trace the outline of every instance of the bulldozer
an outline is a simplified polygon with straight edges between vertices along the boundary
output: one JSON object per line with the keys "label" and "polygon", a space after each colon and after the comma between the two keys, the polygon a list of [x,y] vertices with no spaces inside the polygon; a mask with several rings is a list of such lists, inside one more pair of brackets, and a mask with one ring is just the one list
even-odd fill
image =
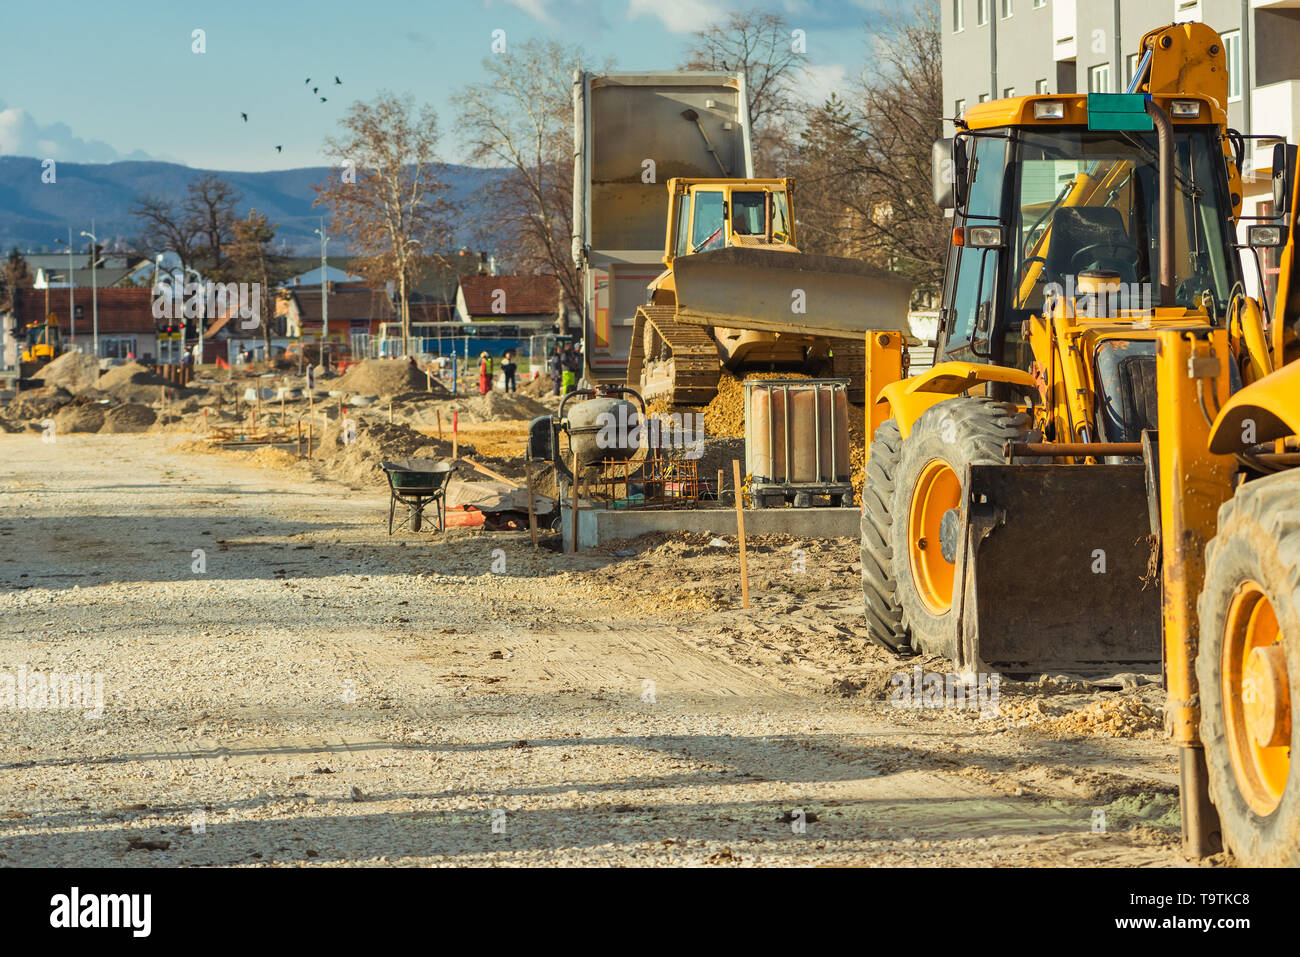
{"label": "bulldozer", "polygon": [[[1210,329],[1168,330],[1159,335],[1157,371],[1159,442],[1156,463],[1168,720],[1180,757],[1180,799],[1185,852],[1198,859],[1228,848],[1240,864],[1300,868],[1300,764],[1293,760],[1300,732],[1293,709],[1300,696],[1300,367],[1295,333],[1300,314],[1300,262],[1295,255],[1300,203],[1295,146],[1277,145],[1272,159],[1273,203],[1280,222],[1249,226],[1250,245],[1282,247],[1275,309],[1264,344],[1246,301],[1241,317],[1253,341],[1243,348],[1232,321]],[[1239,369],[1244,385],[1234,372],[1246,354],[1249,366]]]}
{"label": "bulldozer", "polygon": [[648,401],[662,398],[674,406],[707,404],[715,395],[723,368],[739,374],[747,370],[784,371],[849,379],[849,399],[861,402],[865,388],[864,330],[905,330],[911,283],[857,260],[801,253],[796,244],[792,179],[672,178],[667,181],[669,207],[663,261],[666,269],[649,284],[647,302],[636,310],[625,381]]}
{"label": "bulldozer", "polygon": [[1246,140],[1227,127],[1227,68],[1222,38],[1203,23],[1181,23],[1148,31],[1141,39],[1137,69],[1126,93],[1022,96],[973,105],[957,122],[955,135],[933,145],[935,200],[953,211],[934,366],[905,378],[903,336],[889,331],[867,336],[868,455],[861,527],[862,582],[870,636],[897,655],[942,654],[961,672],[1110,674],[1160,671],[1162,652],[1162,605],[1160,491],[1166,457],[1160,353],[1166,341],[1215,341],[1221,402],[1271,371],[1266,303],[1247,296],[1235,228],[1241,214]]}

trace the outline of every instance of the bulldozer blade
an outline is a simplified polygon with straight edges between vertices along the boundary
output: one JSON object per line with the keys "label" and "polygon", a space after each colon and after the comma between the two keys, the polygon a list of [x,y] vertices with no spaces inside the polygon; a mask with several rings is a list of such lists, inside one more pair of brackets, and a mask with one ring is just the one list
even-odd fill
{"label": "bulldozer blade", "polygon": [[1149,566],[1152,553],[1148,529],[1146,483],[1143,464],[1077,465],[1007,465],[969,465],[966,534],[956,579],[963,594],[953,596],[962,615],[954,658],[966,670],[1018,673],[1067,672],[1077,674],[1113,673],[1148,666],[1158,671],[1161,659],[1161,593]]}
{"label": "bulldozer blade", "polygon": [[879,268],[852,259],[758,248],[731,247],[723,249],[677,257],[673,262],[678,322],[704,326],[845,337],[873,331],[909,331],[908,312],[913,284]]}

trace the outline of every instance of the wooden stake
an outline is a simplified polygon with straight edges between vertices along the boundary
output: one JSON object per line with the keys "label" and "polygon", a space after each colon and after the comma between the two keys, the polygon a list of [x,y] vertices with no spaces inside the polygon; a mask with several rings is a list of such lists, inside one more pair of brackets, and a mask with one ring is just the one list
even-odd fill
{"label": "wooden stake", "polygon": [[716,495],[719,505],[721,505],[724,482],[724,469],[719,468],[717,472],[717,480]]}
{"label": "wooden stake", "polygon": [[388,419],[390,425],[393,421],[393,404],[391,400],[390,400],[388,412]]}
{"label": "wooden stake", "polygon": [[531,462],[525,461],[525,474],[527,490],[529,525],[530,538],[534,549],[538,547],[536,515],[534,506],[533,483]]}
{"label": "wooden stake", "polygon": [[742,608],[749,609],[749,593],[747,575],[747,562],[743,510],[743,496],[741,492],[741,481],[740,464],[738,460],[733,460],[733,477],[735,489],[735,503],[739,544],[740,572],[742,595]]}
{"label": "wooden stake", "polygon": [[453,412],[453,452],[452,459],[455,460],[458,458],[458,412]]}
{"label": "wooden stake", "polygon": [[443,441],[443,434],[441,416],[440,410],[436,410],[436,417],[439,443]]}

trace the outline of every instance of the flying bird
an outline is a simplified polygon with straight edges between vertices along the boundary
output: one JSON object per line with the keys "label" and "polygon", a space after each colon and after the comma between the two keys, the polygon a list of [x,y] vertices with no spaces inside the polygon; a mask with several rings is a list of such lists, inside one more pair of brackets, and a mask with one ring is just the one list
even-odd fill
{"label": "flying bird", "polygon": [[240,115],[243,121],[246,122],[248,121],[248,117],[247,113],[241,112]]}
{"label": "flying bird", "polygon": [[277,145],[275,148],[277,152],[278,153],[282,152],[282,145]]}
{"label": "flying bird", "polygon": [[313,94],[318,94],[319,87],[313,87],[312,90]]}
{"label": "flying bird", "polygon": [[334,81],[336,85],[342,85],[342,83],[341,79],[337,76],[334,76]]}
{"label": "flying bird", "polygon": [[320,97],[320,102],[324,103],[328,101],[326,97]]}
{"label": "flying bird", "polygon": [[305,85],[310,84],[311,80],[310,76],[304,80]]}

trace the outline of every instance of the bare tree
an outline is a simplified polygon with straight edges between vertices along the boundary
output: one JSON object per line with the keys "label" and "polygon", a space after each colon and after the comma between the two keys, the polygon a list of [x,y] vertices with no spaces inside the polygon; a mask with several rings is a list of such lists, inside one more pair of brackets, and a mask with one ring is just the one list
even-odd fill
{"label": "bare tree", "polygon": [[354,102],[340,122],[342,133],[325,141],[325,151],[334,158],[339,171],[325,183],[316,187],[316,204],[332,208],[331,230],[347,238],[356,257],[349,266],[376,286],[393,279],[398,285],[404,352],[409,352],[410,316],[408,291],[431,261],[442,262],[452,206],[445,196],[447,186],[441,181],[442,165],[437,158],[438,124],[436,111],[427,103],[417,110],[410,95],[399,97],[385,90],[370,103]]}
{"label": "bare tree", "polygon": [[229,182],[212,173],[207,173],[189,183],[183,207],[184,215],[198,226],[198,239],[202,241],[201,261],[205,269],[217,280],[224,278],[222,256],[224,247],[234,239],[235,207],[241,197],[239,191]]}
{"label": "bare tree", "polygon": [[291,271],[284,257],[272,252],[272,247],[279,224],[271,224],[266,215],[252,208],[246,218],[233,223],[233,239],[229,246],[226,271],[231,280],[259,284],[260,323],[268,362],[271,358],[271,338],[275,304],[274,289],[278,284],[288,278]]}
{"label": "bare tree", "polygon": [[684,64],[685,69],[744,73],[748,103],[748,122],[758,175],[766,175],[780,151],[793,105],[792,87],[801,70],[802,55],[797,52],[788,23],[782,16],[756,8],[747,11],[733,11],[721,22],[695,33]]}
{"label": "bare tree", "polygon": [[0,267],[0,313],[6,313],[14,310],[18,290],[32,285],[33,280],[25,260],[15,245]]}
{"label": "bare tree", "polygon": [[170,250],[178,256],[182,269],[193,266],[200,254],[201,223],[180,204],[174,204],[165,198],[144,194],[137,198],[129,210],[140,226],[140,236],[137,242],[142,250],[149,250],[153,253]]}
{"label": "bare tree", "polygon": [[931,143],[942,134],[941,58],[939,25],[936,10],[926,5],[875,28],[873,61],[844,102],[835,96],[812,112],[795,154],[791,170],[798,181],[800,244],[811,250],[862,257],[903,274],[916,283],[918,301],[936,296],[941,281],[942,255],[947,245],[942,211],[933,204],[931,184]]}
{"label": "bare tree", "polygon": [[504,182],[492,188],[492,211],[499,220],[497,243],[509,252],[510,263],[520,271],[549,273],[557,276],[566,304],[576,308],[581,301],[581,282],[571,257],[573,152],[572,75],[582,64],[582,50],[551,40],[533,39],[514,47],[510,53],[491,56],[483,61],[488,80],[464,88],[455,96],[463,128],[469,137],[472,159],[506,167]]}

